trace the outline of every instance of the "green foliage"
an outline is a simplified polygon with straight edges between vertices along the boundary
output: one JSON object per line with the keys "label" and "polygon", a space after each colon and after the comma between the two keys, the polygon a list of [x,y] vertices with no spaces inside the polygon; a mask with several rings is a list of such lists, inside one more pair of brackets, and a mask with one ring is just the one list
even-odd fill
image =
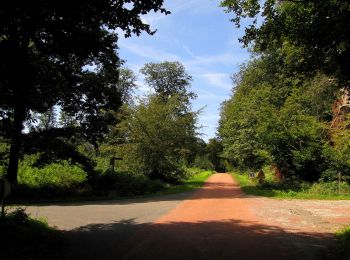
{"label": "green foliage", "polygon": [[196,168],[189,168],[191,169],[187,169],[189,176],[186,180],[182,181],[182,183],[177,185],[174,185],[166,186],[165,189],[158,193],[159,194],[171,194],[185,192],[192,191],[201,187],[208,178],[210,176],[213,174],[213,171],[204,171],[200,169]]}
{"label": "green foliage", "polygon": [[175,96],[169,98],[166,102],[159,96],[154,95],[145,100],[141,100],[140,104],[133,108],[128,108],[129,117],[119,126],[124,128],[127,134],[129,143],[122,146],[122,152],[123,163],[127,164],[132,172],[145,174],[153,179],[161,179],[169,181],[178,181],[185,176],[182,169],[181,160],[186,154],[190,152],[191,145],[195,140],[195,131],[196,113],[192,112],[185,112],[179,113],[179,108],[183,103]]}
{"label": "green foliage", "polygon": [[337,244],[335,248],[332,248],[332,252],[330,252],[330,259],[336,259],[345,260],[350,258],[350,227],[345,227],[336,233]]}
{"label": "green foliage", "polygon": [[124,196],[130,196],[141,195],[149,193],[153,193],[158,191],[162,189],[165,185],[165,183],[159,180],[150,180],[147,176],[140,174],[135,174],[123,172],[117,172],[107,171],[100,174],[95,177],[92,183],[95,190],[103,192],[106,192],[115,197]]}
{"label": "green foliage", "polygon": [[207,153],[206,155],[200,155],[196,157],[194,162],[193,165],[201,169],[213,170],[214,169],[214,165],[212,163],[208,158],[208,157]]}
{"label": "green foliage", "polygon": [[62,234],[58,231],[48,226],[47,222],[43,220],[33,219],[27,215],[24,209],[19,208],[9,212],[4,217],[0,218],[0,225],[1,235],[7,239],[2,239],[2,243],[0,245],[0,259],[20,259],[24,260],[35,259],[63,259],[64,257],[62,251],[64,243]]}
{"label": "green foliage", "polygon": [[[144,23],[141,16],[153,11],[169,14],[162,6],[164,0],[158,0],[145,2],[135,1],[100,1],[89,0],[70,2],[68,6],[66,2],[58,1],[29,3],[24,1],[0,6],[0,75],[0,132],[6,134],[7,138],[11,139],[11,146],[7,177],[11,182],[16,183],[17,179],[18,162],[20,158],[24,122],[32,120],[35,113],[45,114],[57,104],[66,115],[74,118],[78,123],[76,129],[79,133],[79,137],[88,141],[97,147],[99,143],[109,131],[109,125],[117,123],[114,114],[122,104],[123,94],[118,85],[119,75],[120,60],[117,53],[117,29],[119,29],[128,37],[134,34],[139,35],[143,32],[154,34],[149,25]],[[47,118],[42,117],[41,123],[47,124]],[[53,134],[52,139],[58,138]]]}
{"label": "green foliage", "polygon": [[253,179],[249,179],[248,174],[245,172],[234,171],[233,175],[236,181],[237,180],[241,187],[244,192],[251,195],[271,197],[279,198],[283,198],[308,199],[330,199],[334,200],[343,199],[350,199],[350,185],[345,182],[337,183],[339,182],[323,182],[311,183],[295,181],[287,181],[279,182],[267,171],[266,181],[261,186],[257,181]]}
{"label": "green foliage", "polygon": [[85,182],[87,178],[87,174],[79,167],[75,165],[71,165],[68,161],[62,161],[44,166],[43,168],[39,168],[34,166],[36,161],[38,157],[36,154],[31,156],[26,156],[24,160],[20,162],[18,181],[20,185],[21,184],[32,188],[38,189],[46,187],[52,187],[68,189],[74,189],[76,186]]}
{"label": "green foliage", "polygon": [[[213,166],[214,169],[219,172],[221,171],[225,171],[223,162],[221,158],[221,154],[223,150],[222,144],[221,143],[218,139],[214,138],[209,140],[206,148],[206,152],[209,160]],[[206,168],[209,169],[211,168]]]}
{"label": "green foliage", "polygon": [[192,76],[186,73],[184,66],[179,62],[170,62],[166,61],[161,63],[148,63],[140,70],[145,76],[146,83],[155,90],[155,92],[166,98],[170,97],[174,95],[178,96],[179,98],[183,98],[187,105],[191,98],[195,98],[195,94],[193,92],[189,92],[187,88],[190,86],[192,80]]}
{"label": "green foliage", "polygon": [[0,138],[0,177],[4,175],[5,175],[7,167],[8,159],[9,148],[9,144],[1,137]]}
{"label": "green foliage", "polygon": [[346,118],[338,128],[332,131],[332,139],[330,143],[325,146],[324,152],[330,163],[328,172],[333,172],[332,179],[338,178],[337,174],[341,174],[345,180],[349,181],[350,177],[350,128],[349,130],[350,120],[349,115],[346,115]]}
{"label": "green foliage", "polygon": [[[223,0],[220,4],[227,9],[226,11],[234,14],[233,20],[236,24],[236,26],[245,25],[245,34],[241,39],[245,46],[253,43],[255,51],[264,53],[278,49],[283,49],[287,43],[289,50],[293,49],[297,52],[287,57],[292,58],[290,63],[287,58],[286,62],[292,65],[290,72],[306,73],[307,74],[322,71],[327,74],[333,74],[343,84],[349,84],[349,74],[350,46],[349,37],[350,33],[348,25],[350,14],[349,1],[333,0],[323,0],[297,1],[289,0],[285,1],[271,0],[264,1],[254,0]],[[245,23],[244,18],[251,18],[252,24]]]}
{"label": "green foliage", "polygon": [[124,119],[112,130],[115,134],[110,137],[109,143],[114,145],[112,146],[108,145],[104,146],[104,150],[111,158],[117,155],[123,159],[118,165],[119,169],[136,174],[142,174],[153,179],[158,179],[169,182],[179,182],[186,176],[184,168],[195,156],[194,151],[199,147],[196,130],[197,113],[192,111],[189,101],[193,97],[193,93],[189,92],[186,88],[190,86],[191,76],[187,74],[183,65],[178,62],[165,62],[157,64],[153,63],[146,64],[141,71],[146,77],[147,84],[154,89],[156,93],[139,100],[137,105],[133,105],[125,106],[120,116]]}
{"label": "green foliage", "polygon": [[325,151],[328,146],[328,124],[332,114],[331,109],[337,93],[337,85],[326,76],[319,74],[312,78],[299,80],[295,77],[287,76],[283,70],[276,68],[280,65],[271,63],[274,57],[265,56],[247,64],[237,76],[236,86],[231,98],[223,104],[219,129],[219,133],[224,147],[223,156],[234,166],[243,169],[252,169],[256,170],[267,164],[276,164],[285,178],[312,181],[317,181],[323,173],[331,164]]}

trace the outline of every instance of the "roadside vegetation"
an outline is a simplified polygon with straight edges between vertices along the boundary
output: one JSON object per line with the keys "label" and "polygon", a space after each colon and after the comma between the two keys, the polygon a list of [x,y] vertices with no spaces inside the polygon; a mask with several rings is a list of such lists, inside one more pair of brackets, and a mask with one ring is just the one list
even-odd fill
{"label": "roadside vegetation", "polygon": [[142,19],[142,15],[155,11],[162,15],[171,14],[163,6],[163,0],[144,3],[137,1],[100,2],[88,1],[83,5],[74,3],[68,8],[60,3],[37,3],[33,5],[18,3],[8,8],[1,9],[0,42],[1,66],[0,93],[0,177],[5,178],[11,183],[12,191],[7,200],[12,201],[111,198],[169,192],[188,190],[201,185],[203,174],[191,169],[218,170],[223,167],[218,158],[223,147],[213,138],[208,144],[202,139],[198,122],[199,111],[193,111],[191,103],[197,96],[191,90],[192,76],[187,73],[184,65],[176,61],[144,64],[139,72],[144,79],[143,91],[137,89],[139,80],[134,72],[124,66],[118,55],[117,31],[127,37],[144,33],[152,35],[156,32]]}
{"label": "roadside vegetation", "polygon": [[330,257],[328,258],[333,259],[343,259],[345,260],[350,258],[350,226],[341,230],[336,233],[337,245],[332,251]]}
{"label": "roadside vegetation", "polygon": [[[199,129],[197,123],[198,112],[192,110],[190,102],[196,95],[188,90],[192,79],[180,62],[147,63],[141,71],[145,76],[148,85],[154,92],[141,98],[135,97],[136,103],[131,98],[131,92],[135,84],[136,76],[129,70],[124,68],[120,71],[121,75],[120,87],[126,97],[123,105],[115,112],[119,122],[109,126],[109,132],[104,137],[102,141],[94,145],[79,134],[64,139],[58,138],[63,146],[52,151],[51,144],[41,143],[45,140],[37,140],[44,150],[37,150],[28,153],[24,152],[19,162],[16,191],[10,197],[11,201],[98,199],[103,199],[135,196],[156,193],[171,193],[189,190],[200,186],[209,172],[203,174],[201,169],[214,170],[223,168],[219,156],[222,148],[216,139],[211,139],[207,145],[199,136]],[[54,108],[42,114],[37,114],[35,123],[29,124],[29,135],[38,135],[47,131],[68,129],[71,124],[78,126],[82,124],[79,120]],[[0,153],[4,155],[0,174],[5,175],[8,162],[9,144],[5,139],[1,139]],[[66,144],[70,147],[67,151]]]}
{"label": "roadside vegetation", "polygon": [[170,185],[166,186],[163,190],[157,193],[158,194],[170,194],[186,192],[195,190],[203,186],[204,182],[208,179],[208,177],[214,173],[215,171],[210,170],[204,171],[200,169],[189,169],[191,176],[191,177],[185,180],[182,184],[176,185]]}
{"label": "roadside vegetation", "polygon": [[34,219],[28,216],[23,209],[18,208],[0,217],[0,226],[2,241],[0,244],[0,259],[19,259],[23,260],[36,259],[64,259],[62,248],[64,247],[64,241],[63,234],[52,227],[50,227],[44,219]]}
{"label": "roadside vegetation", "polygon": [[[349,66],[350,56],[349,31],[346,26],[349,15],[349,4],[342,1],[267,1],[263,3],[257,0],[249,1],[227,0],[221,3],[228,13],[233,14],[233,21],[236,26],[246,26],[246,33],[240,40],[245,47],[249,47],[253,57],[241,66],[240,71],[233,76],[233,85],[231,97],[222,104],[218,133],[223,149],[221,155],[228,170],[238,169],[247,174],[239,175],[236,171],[235,176],[247,193],[267,196],[292,198],[349,198],[350,170],[350,123]],[[267,177],[258,184],[248,178],[248,172]],[[251,18],[252,24],[248,26],[244,22],[247,17]]]}
{"label": "roadside vegetation", "polygon": [[248,172],[244,172],[237,170],[233,171],[232,175],[239,184],[244,192],[249,195],[261,196],[285,199],[316,199],[337,200],[350,199],[350,185],[346,182],[342,182],[340,183],[336,181],[332,182],[315,182],[315,183],[295,181],[296,182],[281,182],[276,179],[273,172],[266,167],[264,169],[265,175],[265,179],[260,183],[257,177],[250,178]]}

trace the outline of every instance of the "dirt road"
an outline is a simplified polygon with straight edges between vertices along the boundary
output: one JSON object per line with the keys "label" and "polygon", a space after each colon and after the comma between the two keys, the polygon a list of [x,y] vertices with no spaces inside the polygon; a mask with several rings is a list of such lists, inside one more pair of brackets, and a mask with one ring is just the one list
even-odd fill
{"label": "dirt road", "polygon": [[250,197],[243,194],[229,174],[215,174],[209,178],[204,187],[193,194],[184,194],[160,197],[151,199],[118,201],[99,203],[33,207],[27,208],[32,215],[47,216],[50,223],[66,231],[70,241],[70,245],[67,255],[67,259],[322,259],[326,249],[333,241],[332,234],[334,230],[350,223],[350,201],[321,201],[279,200],[264,198]]}

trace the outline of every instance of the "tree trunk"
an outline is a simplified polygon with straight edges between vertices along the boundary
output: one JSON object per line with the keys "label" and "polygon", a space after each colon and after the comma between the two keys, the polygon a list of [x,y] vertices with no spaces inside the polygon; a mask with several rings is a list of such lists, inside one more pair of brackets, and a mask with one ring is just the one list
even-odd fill
{"label": "tree trunk", "polygon": [[13,186],[17,184],[17,176],[21,145],[22,145],[22,136],[23,124],[26,118],[26,111],[27,91],[26,86],[29,87],[29,77],[28,48],[30,40],[29,36],[27,34],[26,26],[22,25],[24,28],[24,33],[20,36],[15,23],[9,28],[10,34],[9,41],[10,47],[9,51],[11,54],[12,59],[8,60],[10,74],[9,79],[10,88],[12,88],[14,93],[13,98],[14,110],[10,151],[9,160],[9,164],[7,170],[6,178]]}
{"label": "tree trunk", "polygon": [[26,115],[24,106],[20,105],[22,104],[17,104],[16,109],[15,107],[14,120],[12,130],[11,145],[9,159],[9,163],[6,176],[8,181],[12,183],[12,184],[16,184],[17,182],[18,163],[19,161],[20,151],[22,143],[22,137],[23,123],[25,119],[25,115]]}

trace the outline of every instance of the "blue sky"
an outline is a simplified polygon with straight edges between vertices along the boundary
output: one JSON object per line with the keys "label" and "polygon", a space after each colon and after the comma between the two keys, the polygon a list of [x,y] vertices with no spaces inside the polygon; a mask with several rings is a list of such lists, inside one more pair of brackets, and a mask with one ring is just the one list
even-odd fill
{"label": "blue sky", "polygon": [[224,14],[224,9],[219,7],[219,0],[165,0],[165,7],[173,13],[166,16],[159,13],[150,13],[143,18],[146,23],[150,24],[153,29],[157,29],[157,33],[153,37],[143,33],[140,37],[123,38],[120,34],[119,47],[119,56],[126,61],[125,66],[133,70],[138,77],[138,83],[141,93],[148,92],[138,71],[144,64],[149,62],[178,61],[185,65],[187,72],[193,76],[192,89],[198,96],[193,102],[193,110],[204,108],[199,118],[199,123],[202,127],[203,139],[207,140],[215,136],[219,118],[220,104],[230,96],[232,85],[230,76],[239,70],[239,66],[249,58],[248,50],[242,48],[237,39],[243,34],[243,29],[236,29],[233,23],[229,21],[232,15]]}

